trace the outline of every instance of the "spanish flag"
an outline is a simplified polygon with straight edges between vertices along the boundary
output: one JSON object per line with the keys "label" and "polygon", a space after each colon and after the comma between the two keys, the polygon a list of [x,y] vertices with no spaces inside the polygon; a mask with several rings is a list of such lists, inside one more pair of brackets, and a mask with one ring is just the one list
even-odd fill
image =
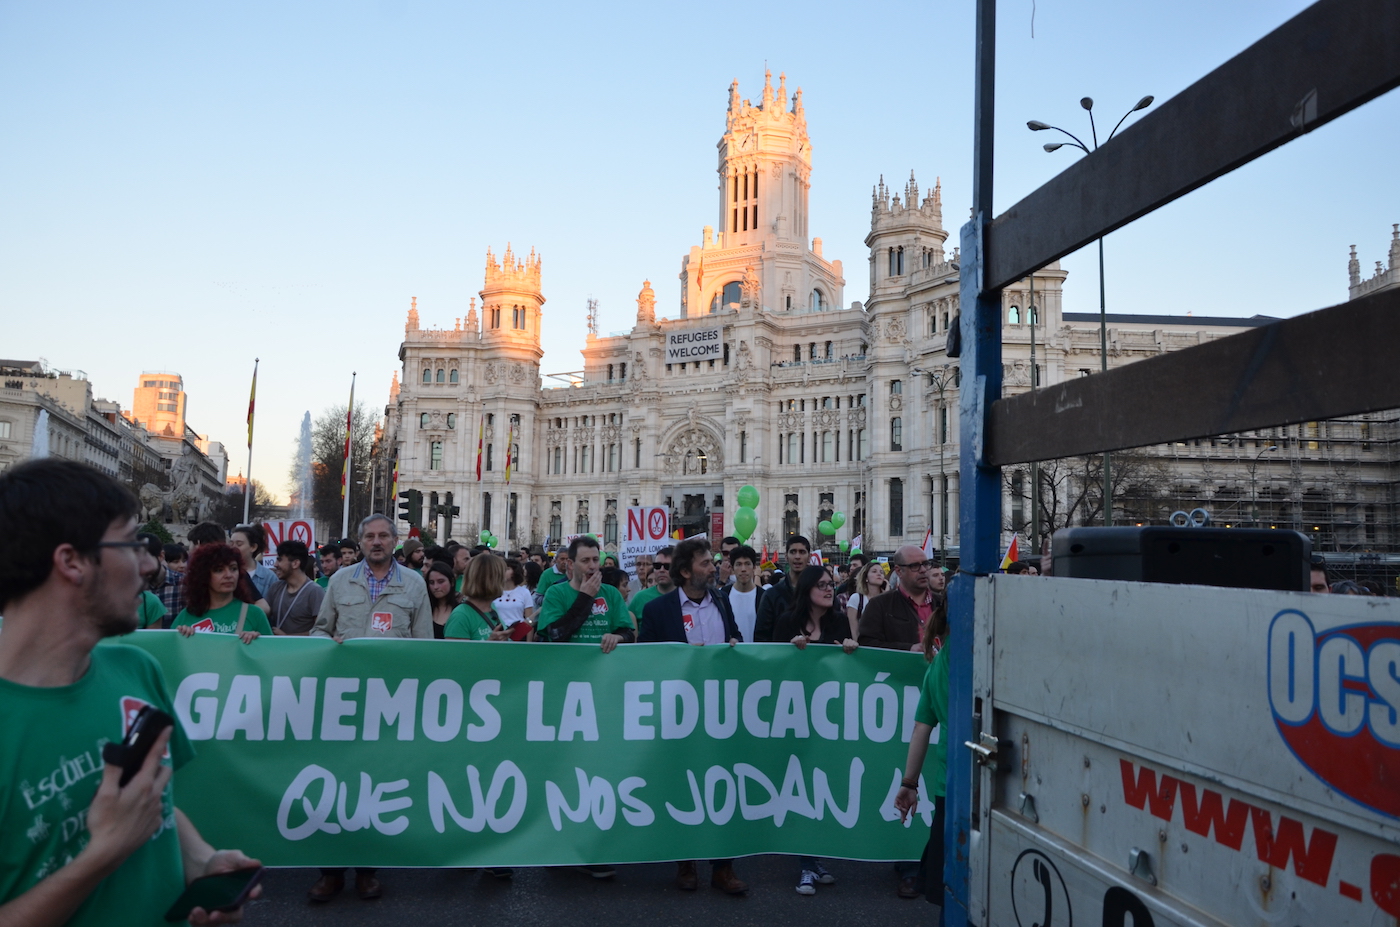
{"label": "spanish flag", "polygon": [[253,441],[256,386],[259,359],[255,359],[255,366],[250,393],[250,397],[247,416],[247,426],[248,430],[247,441],[247,446],[251,450]]}
{"label": "spanish flag", "polygon": [[1004,571],[1013,563],[1019,561],[1019,536],[1014,533],[999,568]]}
{"label": "spanish flag", "polygon": [[515,425],[512,420],[510,427],[506,452],[505,473],[505,482],[508,486],[511,479],[515,433]]}
{"label": "spanish flag", "polygon": [[478,482],[482,480],[482,463],[484,444],[484,427],[485,413],[483,409],[480,416],[478,448],[478,452],[476,464],[476,478]]}

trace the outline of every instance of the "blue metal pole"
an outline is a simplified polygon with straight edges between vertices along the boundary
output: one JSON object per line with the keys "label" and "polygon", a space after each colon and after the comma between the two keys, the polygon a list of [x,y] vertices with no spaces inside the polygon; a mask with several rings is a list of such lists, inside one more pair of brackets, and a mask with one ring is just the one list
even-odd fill
{"label": "blue metal pole", "polygon": [[962,345],[962,381],[960,393],[961,569],[950,590],[950,684],[947,787],[945,815],[945,891],[942,920],[945,927],[970,923],[969,870],[972,831],[974,766],[966,742],[976,740],[972,678],[975,578],[993,572],[998,566],[1001,518],[1001,478],[999,468],[983,465],[983,440],[988,409],[1002,394],[1001,291],[983,291],[984,231],[993,218],[993,151],[996,0],[977,0],[973,219],[961,229],[960,305]]}

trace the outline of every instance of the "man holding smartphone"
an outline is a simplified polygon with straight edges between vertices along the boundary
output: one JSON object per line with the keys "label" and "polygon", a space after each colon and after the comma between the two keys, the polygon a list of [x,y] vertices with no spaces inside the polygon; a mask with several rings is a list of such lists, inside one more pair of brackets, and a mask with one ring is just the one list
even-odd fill
{"label": "man holding smartphone", "polygon": [[[193,749],[178,724],[158,736],[134,777],[121,787],[122,768],[102,762],[103,744],[123,742],[131,723],[146,705],[174,716],[173,702],[158,664],[141,649],[102,641],[136,630],[135,606],[153,564],[145,542],[136,538],[137,500],[116,481],[83,463],[43,458],[14,467],[0,477],[0,611],[6,616],[0,639],[0,926],[156,924],[194,878],[259,866],[238,850],[215,851],[173,803],[172,772],[193,758]],[[188,916],[192,924],[233,923],[241,918],[241,910],[211,912],[197,907]]]}

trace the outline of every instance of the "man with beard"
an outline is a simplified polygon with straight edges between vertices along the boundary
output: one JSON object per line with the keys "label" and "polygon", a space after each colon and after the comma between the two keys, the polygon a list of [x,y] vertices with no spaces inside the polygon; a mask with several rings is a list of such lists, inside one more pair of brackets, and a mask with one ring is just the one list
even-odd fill
{"label": "man with beard", "polygon": [[[0,737],[0,847],[0,923],[34,925],[156,924],[191,879],[261,865],[237,850],[215,851],[174,803],[172,772],[193,759],[193,748],[178,722],[158,735],[136,776],[122,786],[122,767],[103,763],[98,743],[121,743],[138,712],[149,705],[175,717],[175,706],[159,664],[140,648],[99,642],[137,629],[136,605],[153,565],[146,541],[136,539],[138,502],[122,485],[93,468],[72,461],[45,458],[18,465],[0,476],[0,609],[6,618],[0,638],[0,698],[6,709]],[[51,776],[56,767],[65,772],[49,793],[30,786]],[[195,924],[210,923],[212,913],[196,907],[188,919]],[[240,912],[213,915],[221,923],[236,920]]]}
{"label": "man with beard", "polygon": [[311,581],[307,572],[310,554],[306,544],[291,539],[277,545],[277,560],[273,568],[277,578],[268,589],[266,598],[272,609],[269,619],[275,634],[304,636],[309,634],[318,616],[325,594],[324,588]]}

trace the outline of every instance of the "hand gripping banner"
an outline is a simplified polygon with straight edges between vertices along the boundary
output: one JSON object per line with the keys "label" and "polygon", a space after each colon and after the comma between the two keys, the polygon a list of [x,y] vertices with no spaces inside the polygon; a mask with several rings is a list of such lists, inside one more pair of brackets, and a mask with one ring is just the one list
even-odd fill
{"label": "hand gripping banner", "polygon": [[264,637],[247,646],[231,635],[140,632],[125,639],[155,655],[163,667],[180,720],[199,753],[176,777],[176,801],[215,846],[237,847],[273,866],[481,867],[641,862],[783,853],[870,860],[918,859],[934,809],[922,786],[916,826],[901,825],[893,809],[926,663],[919,654],[864,648],[849,656],[836,647],[765,644],[696,647],[676,644],[624,645],[607,655],[590,645],[360,639],[338,644],[324,638]]}

